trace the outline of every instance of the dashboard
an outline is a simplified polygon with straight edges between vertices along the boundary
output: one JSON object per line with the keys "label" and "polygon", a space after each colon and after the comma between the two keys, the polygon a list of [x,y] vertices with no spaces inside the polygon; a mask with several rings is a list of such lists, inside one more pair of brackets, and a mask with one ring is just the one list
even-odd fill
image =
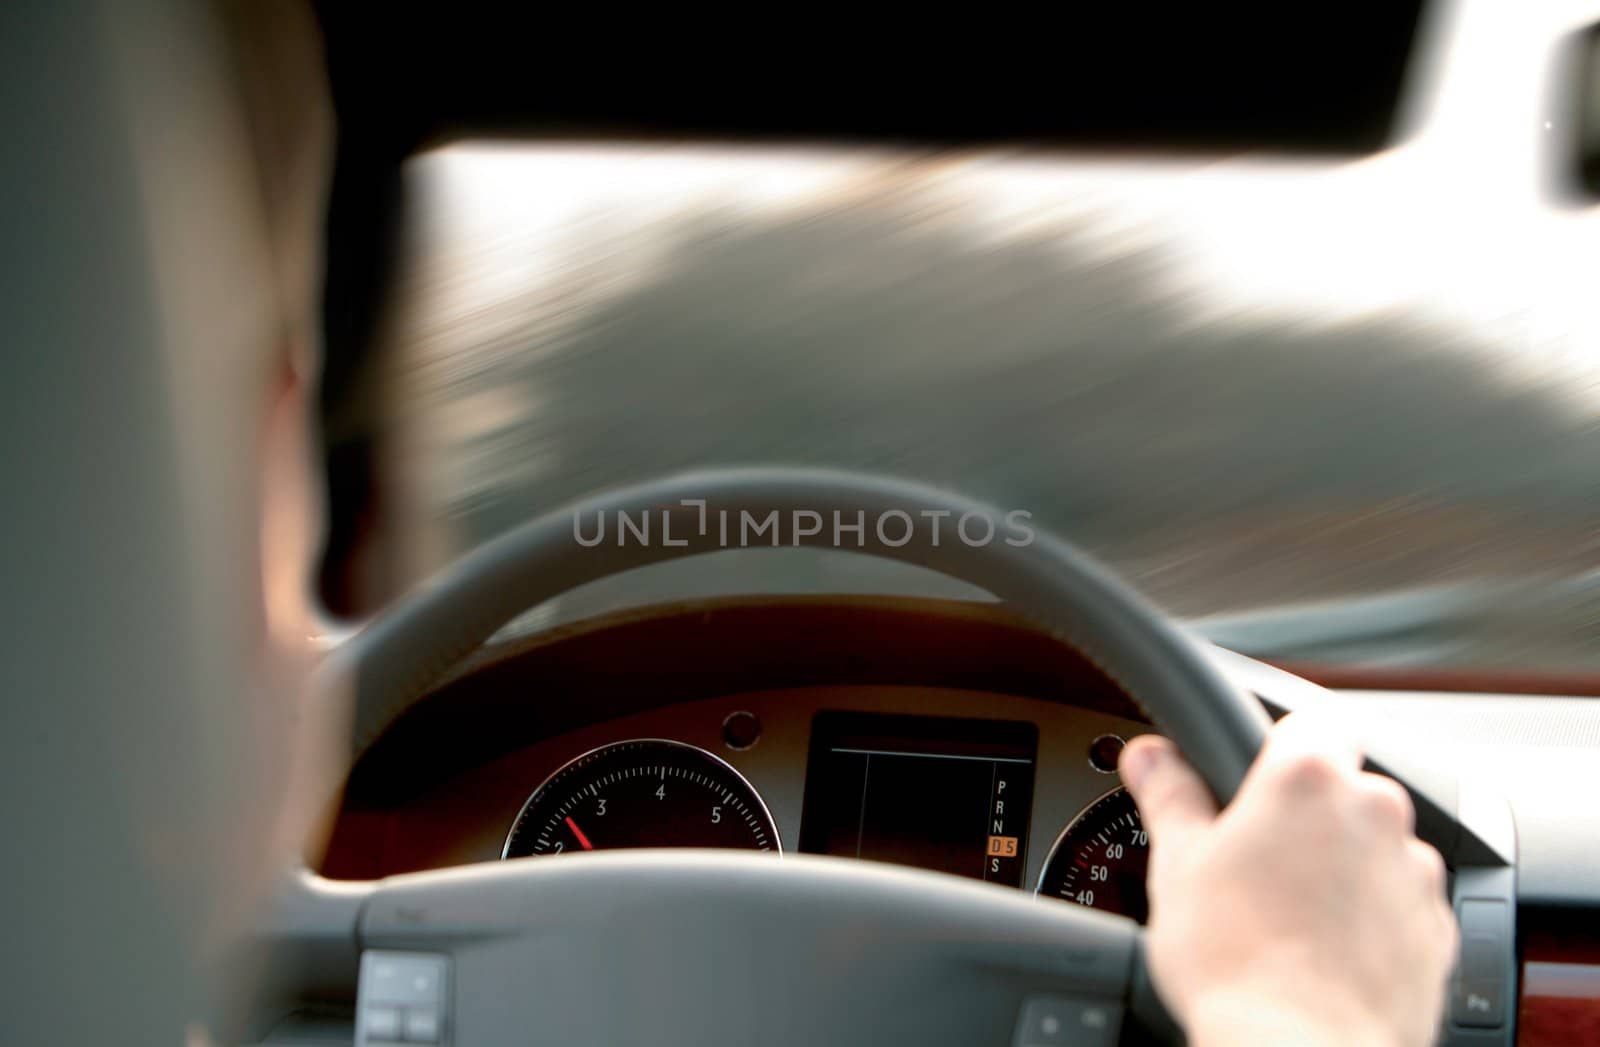
{"label": "dashboard", "polygon": [[[516,861],[561,863],[563,852],[647,846],[727,847],[769,852],[773,862],[809,852],[938,871],[996,883],[1047,905],[1078,904],[1143,919],[1146,841],[1114,771],[1119,745],[1152,727],[1126,693],[1086,658],[988,604],[884,597],[768,597],[703,600],[631,610],[527,636],[501,636],[455,669],[370,745],[353,767],[325,850],[313,868],[330,887],[308,895],[340,906],[400,874]],[[1453,1011],[1459,1042],[1495,1042],[1514,1018],[1518,1044],[1600,1044],[1600,930],[1592,897],[1600,814],[1593,804],[1600,708],[1593,700],[1410,692],[1332,692],[1259,663],[1218,651],[1220,665],[1276,715],[1313,701],[1338,704],[1366,732],[1370,752],[1413,793],[1424,838],[1454,841],[1456,895],[1504,899],[1491,944],[1509,960],[1483,992],[1460,991]]]}
{"label": "dashboard", "polygon": [[[455,776],[391,808],[346,807],[322,871],[337,878],[361,879],[496,859],[625,846],[720,846],[849,856],[944,871],[1032,891],[1039,887],[1049,858],[1070,827],[1085,829],[1125,817],[1114,761],[1123,741],[1151,728],[1132,719],[1033,698],[972,690],[890,685],[836,685],[740,692],[680,703],[542,739]],[[1142,887],[1141,832],[1097,866],[1098,896],[1085,879],[1081,902],[1111,908],[1111,868],[1127,868]],[[1078,882],[1069,861],[1052,879],[1055,893]]]}

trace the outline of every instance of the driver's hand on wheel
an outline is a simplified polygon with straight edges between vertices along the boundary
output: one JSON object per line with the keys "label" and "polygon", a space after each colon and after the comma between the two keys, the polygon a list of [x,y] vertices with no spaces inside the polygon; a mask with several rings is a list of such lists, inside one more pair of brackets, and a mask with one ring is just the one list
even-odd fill
{"label": "driver's hand on wheel", "polygon": [[1413,835],[1414,809],[1404,790],[1390,779],[1360,771],[1360,754],[1325,723],[1297,713],[1276,725],[1230,806],[1219,814],[1206,786],[1168,740],[1153,736],[1136,737],[1123,752],[1119,770],[1140,811],[1150,840],[1148,962],[1154,985],[1195,1046],[1266,1044],[1420,1047],[1433,1044],[1457,944],[1457,928],[1445,894],[1445,868],[1438,853]]}

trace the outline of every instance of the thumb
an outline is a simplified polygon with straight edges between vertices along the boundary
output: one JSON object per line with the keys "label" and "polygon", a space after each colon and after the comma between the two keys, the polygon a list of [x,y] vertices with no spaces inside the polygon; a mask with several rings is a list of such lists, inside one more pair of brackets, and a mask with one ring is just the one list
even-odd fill
{"label": "thumb", "polygon": [[1153,735],[1144,735],[1132,739],[1123,750],[1119,762],[1119,771],[1126,787],[1139,809],[1142,821],[1153,842],[1171,840],[1205,828],[1215,819],[1218,811],[1207,786],[1169,740]]}

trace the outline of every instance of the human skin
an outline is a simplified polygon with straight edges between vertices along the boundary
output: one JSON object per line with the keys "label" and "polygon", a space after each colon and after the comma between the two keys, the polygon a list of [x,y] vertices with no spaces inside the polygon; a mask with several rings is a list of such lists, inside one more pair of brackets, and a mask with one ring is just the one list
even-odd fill
{"label": "human skin", "polygon": [[1231,804],[1220,813],[1204,783],[1168,740],[1154,736],[1135,738],[1124,751],[1119,768],[1150,836],[1148,960],[1154,985],[1196,1047],[1290,1043],[1422,1047],[1434,1042],[1459,935],[1446,895],[1444,864],[1437,851],[1414,836],[1414,809],[1406,792],[1391,779],[1360,771],[1360,753],[1327,718],[1295,713],[1275,727]]}

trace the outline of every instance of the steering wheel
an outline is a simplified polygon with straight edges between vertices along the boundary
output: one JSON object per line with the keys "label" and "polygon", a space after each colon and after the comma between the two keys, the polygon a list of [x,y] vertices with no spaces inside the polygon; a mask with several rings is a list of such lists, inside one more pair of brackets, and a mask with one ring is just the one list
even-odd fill
{"label": "steering wheel", "polygon": [[[357,1043],[380,1042],[366,1018],[385,979],[430,970],[448,1043],[854,1044],[1115,1043],[1121,1033],[1167,1028],[1140,963],[1140,928],[1123,918],[1071,906],[1041,904],[1023,892],[945,875],[839,858],[688,851],[612,851],[414,874],[385,880],[367,898],[358,932],[363,954]],[[734,469],[685,474],[599,495],[536,519],[480,548],[341,648],[335,665],[356,695],[353,761],[446,670],[526,609],[580,585],[632,568],[728,548],[719,520],[778,516],[785,542],[910,562],[981,587],[1089,659],[1125,690],[1182,750],[1221,802],[1230,800],[1263,740],[1270,719],[1258,703],[1229,682],[1194,643],[1153,607],[1068,542],[1036,530],[1028,542],[969,542],[954,529],[963,517],[1004,518],[992,507],[921,484],[853,473],[803,469]],[[624,515],[657,521],[656,540],[584,545],[574,523]],[[944,528],[873,525],[889,514],[945,522]],[[867,524],[837,546],[831,520]],[[824,526],[783,527],[798,514],[818,514]]]}

